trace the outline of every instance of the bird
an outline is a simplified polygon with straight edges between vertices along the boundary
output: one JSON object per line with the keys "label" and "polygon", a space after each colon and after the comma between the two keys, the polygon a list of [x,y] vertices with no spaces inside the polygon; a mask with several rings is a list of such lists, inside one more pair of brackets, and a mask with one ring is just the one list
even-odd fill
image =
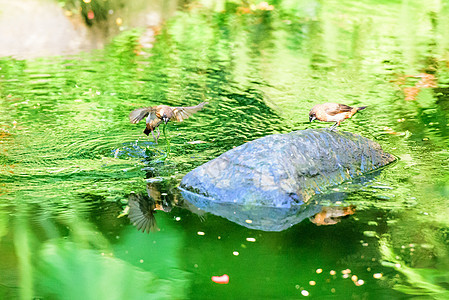
{"label": "bird", "polygon": [[315,119],[326,122],[334,122],[336,123],[329,129],[333,131],[335,127],[340,125],[343,120],[350,118],[357,112],[366,108],[368,106],[356,107],[352,107],[344,104],[330,103],[326,103],[322,104],[317,104],[310,110],[309,115],[309,121],[311,122],[315,120]]}
{"label": "bird", "polygon": [[[189,117],[193,114],[202,109],[209,102],[202,102],[195,106],[185,107],[172,107],[165,105],[161,105],[149,107],[139,108],[133,111],[129,115],[129,119],[131,123],[135,124],[142,120],[142,119],[146,117],[146,127],[143,132],[147,135],[151,132],[154,139],[157,144],[160,133],[158,126],[164,122],[166,124],[170,121],[176,121],[180,122]],[[157,138],[154,134],[155,129],[157,129]]]}

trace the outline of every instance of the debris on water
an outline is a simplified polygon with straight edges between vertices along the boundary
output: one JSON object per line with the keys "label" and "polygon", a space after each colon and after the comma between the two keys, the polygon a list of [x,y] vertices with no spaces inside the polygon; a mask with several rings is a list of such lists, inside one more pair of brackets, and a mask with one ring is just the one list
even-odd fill
{"label": "debris on water", "polygon": [[117,216],[117,218],[120,218],[128,214],[129,212],[130,207],[128,206],[127,205],[120,215]]}
{"label": "debris on water", "polygon": [[148,178],[144,180],[148,183],[161,182],[163,181],[163,178],[161,177],[155,177],[153,178]]}
{"label": "debris on water", "polygon": [[234,251],[233,254],[234,256],[238,256],[239,254],[239,252],[238,251]]}
{"label": "debris on water", "polygon": [[254,242],[257,240],[254,238],[249,237],[245,239],[247,240],[246,241],[250,242]]}
{"label": "debris on water", "polygon": [[381,273],[377,273],[373,274],[373,276],[375,279],[379,279],[382,278],[383,274]]}
{"label": "debris on water", "polygon": [[204,236],[206,234],[204,232],[200,231],[198,231],[197,234],[201,236]]}
{"label": "debris on water", "polygon": [[372,188],[379,189],[394,189],[392,187],[386,186],[372,186]]}
{"label": "debris on water", "polygon": [[207,142],[199,140],[197,141],[189,141],[186,143],[191,144],[198,144],[207,143]]}
{"label": "debris on water", "polygon": [[381,261],[382,266],[387,267],[395,267],[396,265],[394,263],[387,261]]}
{"label": "debris on water", "polygon": [[301,293],[303,296],[309,296],[309,292],[306,290],[302,290]]}
{"label": "debris on water", "polygon": [[225,274],[221,276],[212,276],[212,278],[211,278],[213,282],[220,284],[228,284],[229,282],[229,276],[226,274]]}
{"label": "debris on water", "polygon": [[320,268],[316,270],[316,273],[319,274],[323,272],[324,271]]}
{"label": "debris on water", "polygon": [[364,284],[364,280],[360,279],[357,281],[353,283],[357,286],[360,286]]}
{"label": "debris on water", "polygon": [[363,234],[368,237],[374,237],[378,234],[374,231],[364,231]]}
{"label": "debris on water", "polygon": [[421,244],[420,246],[424,249],[432,249],[435,247],[433,245],[427,244]]}

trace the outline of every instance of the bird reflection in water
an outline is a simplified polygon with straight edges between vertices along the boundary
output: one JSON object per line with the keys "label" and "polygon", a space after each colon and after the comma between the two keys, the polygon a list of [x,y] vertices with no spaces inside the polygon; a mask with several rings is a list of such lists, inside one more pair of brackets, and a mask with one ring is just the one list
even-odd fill
{"label": "bird reflection in water", "polygon": [[150,231],[154,232],[160,230],[157,225],[155,214],[158,211],[170,212],[173,207],[177,204],[178,200],[172,193],[162,193],[157,187],[155,183],[147,184],[147,193],[136,193],[132,192],[129,196],[128,201],[128,217],[133,225],[140,231],[149,233]]}
{"label": "bird reflection in water", "polygon": [[317,225],[317,226],[326,225],[334,225],[341,221],[343,217],[351,215],[355,213],[355,207],[351,205],[352,206],[344,207],[323,207],[322,211],[309,218],[311,222]]}

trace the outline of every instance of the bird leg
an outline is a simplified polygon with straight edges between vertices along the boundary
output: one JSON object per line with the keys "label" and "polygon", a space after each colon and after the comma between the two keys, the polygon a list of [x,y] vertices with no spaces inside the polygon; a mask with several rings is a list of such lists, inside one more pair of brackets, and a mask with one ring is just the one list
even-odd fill
{"label": "bird leg", "polygon": [[167,138],[166,134],[166,130],[167,124],[164,124],[163,127],[163,131],[164,137],[166,141],[166,157],[169,157],[170,153],[170,139]]}
{"label": "bird leg", "polygon": [[335,130],[334,130],[337,125],[338,127],[338,122],[337,122],[331,127],[330,128],[331,131],[337,131]]}
{"label": "bird leg", "polygon": [[158,132],[157,137],[154,135],[154,130],[151,131],[151,132],[156,143],[157,144],[158,143],[158,139],[160,135],[160,132],[158,128],[156,128],[157,130],[157,134]]}
{"label": "bird leg", "polygon": [[154,139],[157,144],[157,139],[154,134],[154,133],[153,129],[151,132]]}

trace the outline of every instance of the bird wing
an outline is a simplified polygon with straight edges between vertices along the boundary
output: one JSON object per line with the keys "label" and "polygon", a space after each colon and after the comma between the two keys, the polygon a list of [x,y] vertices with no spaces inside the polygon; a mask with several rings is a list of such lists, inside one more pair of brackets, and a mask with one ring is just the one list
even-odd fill
{"label": "bird wing", "polygon": [[154,114],[154,110],[153,107],[147,107],[143,108],[140,108],[133,111],[129,114],[129,118],[130,122],[134,124],[137,123],[150,114]]}
{"label": "bird wing", "polygon": [[353,108],[347,105],[341,104],[337,104],[330,107],[328,107],[325,109],[326,113],[332,116],[333,116],[340,113],[346,112],[350,112]]}
{"label": "bird wing", "polygon": [[171,120],[181,121],[180,122],[189,117],[193,114],[202,109],[208,102],[203,102],[195,106],[187,107],[174,107],[172,108],[173,114],[173,118],[172,116]]}
{"label": "bird wing", "polygon": [[154,215],[154,204],[150,199],[146,199],[142,196],[134,193],[131,193],[128,200],[129,210],[128,216],[133,225],[140,231],[149,233],[150,231],[154,231],[158,230],[156,219]]}

